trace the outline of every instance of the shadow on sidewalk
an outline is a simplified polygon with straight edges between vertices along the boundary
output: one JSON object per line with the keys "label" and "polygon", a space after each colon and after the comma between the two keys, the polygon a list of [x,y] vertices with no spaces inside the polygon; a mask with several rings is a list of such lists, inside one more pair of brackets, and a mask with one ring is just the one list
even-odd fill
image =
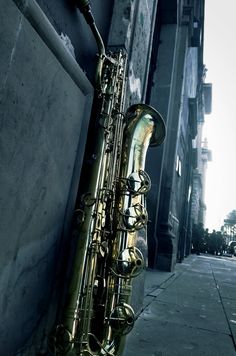
{"label": "shadow on sidewalk", "polygon": [[146,270],[145,289],[145,296],[142,311],[139,315],[133,330],[128,336],[124,356],[196,356],[209,355],[220,356],[226,355],[231,356],[236,355],[236,260],[223,256],[199,255],[201,256],[191,255],[180,264],[177,264],[174,272],[166,272],[150,270]]}

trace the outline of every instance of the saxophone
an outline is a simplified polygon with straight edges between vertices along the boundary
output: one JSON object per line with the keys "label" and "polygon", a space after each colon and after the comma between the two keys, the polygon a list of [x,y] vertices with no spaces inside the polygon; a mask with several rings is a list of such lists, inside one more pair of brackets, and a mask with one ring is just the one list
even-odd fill
{"label": "saxophone", "polygon": [[134,311],[129,304],[132,291],[132,280],[143,271],[145,262],[141,251],[135,246],[140,229],[146,228],[148,217],[145,205],[145,195],[150,188],[150,178],[144,169],[147,147],[159,145],[163,142],[165,135],[165,125],[159,113],[151,107],[144,104],[132,105],[124,114],[125,98],[126,70],[127,54],[122,50],[106,55],[102,41],[93,19],[89,3],[85,0],[80,2],[80,8],[91,28],[98,43],[99,55],[96,78],[95,118],[92,118],[96,133],[93,144],[92,162],[88,174],[84,191],[80,198],[80,208],[76,210],[79,217],[74,232],[78,237],[78,241],[75,254],[71,280],[67,293],[67,302],[64,308],[61,323],[57,326],[50,343],[51,352],[57,356],[120,355],[122,351],[124,342],[123,336],[130,332],[136,319]]}

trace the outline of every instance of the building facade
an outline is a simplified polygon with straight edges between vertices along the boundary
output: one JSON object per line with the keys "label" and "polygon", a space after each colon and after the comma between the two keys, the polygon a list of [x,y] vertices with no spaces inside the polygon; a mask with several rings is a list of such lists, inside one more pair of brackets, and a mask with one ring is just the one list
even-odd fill
{"label": "building facade", "polygon": [[[154,46],[149,85],[149,102],[155,106],[158,102],[158,108],[166,121],[167,133],[165,145],[157,152],[150,151],[148,166],[150,170],[153,184],[152,193],[149,197],[150,217],[151,223],[149,227],[149,266],[165,270],[173,270],[176,261],[180,261],[191,252],[191,229],[193,222],[203,222],[205,173],[206,163],[209,158],[209,153],[206,147],[202,147],[202,128],[205,113],[209,113],[211,104],[211,84],[205,84],[205,67],[203,61],[204,20],[204,2],[187,1],[182,3],[166,2],[159,2],[159,24],[156,28],[155,36],[158,46]],[[158,164],[153,166],[155,159]]]}
{"label": "building facade", "polygon": [[[1,239],[0,262],[1,309],[2,321],[0,328],[1,351],[10,356],[48,355],[47,339],[56,322],[65,293],[64,288],[69,277],[66,272],[73,242],[70,235],[70,230],[86,147],[94,89],[94,78],[97,62],[97,46],[89,27],[73,1],[59,1],[31,0],[1,0],[0,59],[1,143],[1,174],[0,178],[1,214],[0,235]],[[147,1],[137,0],[91,0],[91,7],[107,51],[124,50],[128,56],[126,92],[126,108],[137,102],[147,103],[159,111],[166,123],[166,137],[164,145],[149,150],[146,161],[146,168],[153,184],[147,200],[150,223],[141,240],[142,250],[151,268],[173,270],[176,263],[189,254],[191,246],[191,225],[196,216],[203,221],[203,212],[205,163],[210,156],[206,146],[202,147],[200,133],[206,106],[210,102],[209,86],[204,81],[205,68],[203,62],[204,18],[204,0],[151,0]],[[134,285],[133,302],[136,310],[141,309],[143,276]],[[201,145],[201,159],[198,153]],[[193,146],[197,140],[199,146]]]}

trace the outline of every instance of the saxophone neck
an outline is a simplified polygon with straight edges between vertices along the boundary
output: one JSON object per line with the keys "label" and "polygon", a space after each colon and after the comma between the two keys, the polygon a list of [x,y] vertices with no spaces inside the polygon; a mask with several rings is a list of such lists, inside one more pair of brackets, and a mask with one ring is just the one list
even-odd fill
{"label": "saxophone neck", "polygon": [[95,76],[95,83],[96,89],[98,89],[99,90],[101,86],[101,82],[102,72],[104,61],[106,56],[104,43],[101,36],[99,31],[96,25],[89,1],[87,0],[77,0],[77,6],[83,15],[91,30],[93,34],[97,44],[98,50],[98,55],[99,57],[96,71]]}

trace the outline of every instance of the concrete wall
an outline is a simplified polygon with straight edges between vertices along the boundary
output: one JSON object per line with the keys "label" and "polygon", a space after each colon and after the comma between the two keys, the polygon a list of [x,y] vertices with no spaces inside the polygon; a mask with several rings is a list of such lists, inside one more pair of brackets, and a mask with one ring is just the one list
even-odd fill
{"label": "concrete wall", "polygon": [[[160,45],[158,51],[156,75],[151,94],[151,103],[157,103],[161,114],[166,118],[167,132],[166,139],[162,155],[162,167],[157,184],[153,189],[160,189],[160,195],[158,198],[155,192],[149,200],[157,199],[151,204],[155,206],[154,212],[158,210],[158,216],[154,218],[155,223],[154,232],[157,237],[156,255],[154,257],[153,265],[160,269],[173,270],[176,260],[179,231],[179,218],[178,214],[179,210],[176,205],[177,199],[177,185],[175,185],[175,171],[177,152],[177,146],[180,139],[180,126],[182,109],[184,77],[184,72],[186,57],[186,51],[188,36],[188,30],[186,26],[179,26],[176,24],[166,24],[161,26],[160,41]],[[153,172],[152,181],[157,177],[157,173]],[[151,158],[150,163],[152,163],[154,158]]]}
{"label": "concrete wall", "polygon": [[[57,0],[57,3],[53,0],[37,0],[37,2],[60,37],[64,37],[66,41],[70,41],[76,59],[80,66],[86,73],[86,75],[92,83],[93,82],[97,59],[97,45],[92,33],[83,17],[78,9],[75,5],[77,1],[71,0]],[[106,46],[109,32],[111,17],[112,17],[114,0],[90,0],[93,13],[96,20],[96,23]]]}
{"label": "concrete wall", "polygon": [[[169,135],[168,130],[168,122],[169,118],[168,114],[170,102],[170,95],[172,82],[176,35],[176,24],[166,24],[161,26],[160,41],[158,48],[158,54],[156,66],[151,79],[152,83],[150,98],[150,105],[156,107],[165,121],[167,128],[166,139],[167,141]],[[152,182],[152,188],[148,195],[147,203],[149,214],[149,218],[151,222],[148,227],[149,266],[154,267],[156,263],[158,242],[157,230],[157,226],[160,210],[159,211],[161,185],[164,161],[164,153],[167,147],[166,142],[160,147],[154,148],[148,152],[147,161],[147,166]],[[156,35],[159,36],[158,32]]]}
{"label": "concrete wall", "polygon": [[197,82],[196,78],[197,66],[193,64],[196,60],[196,56],[190,56],[188,48],[189,44],[188,39],[188,28],[186,25],[177,27],[176,34],[175,60],[173,66],[173,78],[171,84],[169,118],[167,133],[166,150],[164,155],[163,176],[162,176],[158,226],[157,230],[158,236],[158,248],[157,267],[166,270],[172,270],[178,259],[182,259],[184,254],[184,250],[187,226],[187,218],[189,206],[188,195],[191,173],[191,162],[189,156],[191,156],[191,139],[189,123],[188,106],[188,102],[189,96],[193,95],[196,90]]}
{"label": "concrete wall", "polygon": [[[63,232],[70,220],[82,161],[92,96],[92,87],[74,59],[67,51],[60,39],[43,14],[33,1],[26,2],[22,1],[11,1],[1,1],[0,57],[1,77],[0,85],[1,115],[1,168],[0,181],[1,213],[0,235],[1,239],[0,260],[0,284],[1,288],[0,305],[2,322],[0,328],[1,353],[11,356],[20,354],[20,350],[31,348],[27,343],[42,327],[47,332],[50,322],[46,317],[50,303],[54,302],[54,310],[58,300],[54,299],[59,277],[55,274],[61,261],[61,250],[64,243]],[[36,347],[44,347],[37,340],[34,352],[44,352]],[[28,355],[33,355],[33,351],[28,351]]]}

